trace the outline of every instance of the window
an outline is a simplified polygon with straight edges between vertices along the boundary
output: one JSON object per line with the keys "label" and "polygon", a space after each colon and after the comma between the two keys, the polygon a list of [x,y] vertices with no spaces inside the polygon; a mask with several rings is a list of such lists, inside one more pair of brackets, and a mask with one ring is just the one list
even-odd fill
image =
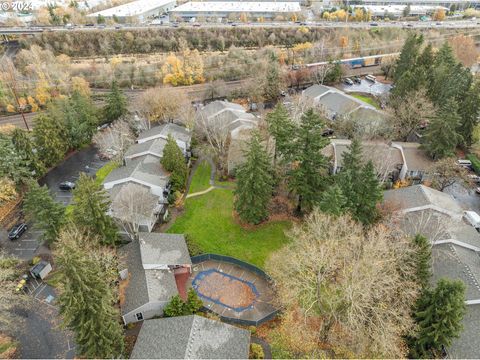
{"label": "window", "polygon": [[143,319],[143,314],[141,313],[137,313],[135,316],[138,321],[144,320]]}

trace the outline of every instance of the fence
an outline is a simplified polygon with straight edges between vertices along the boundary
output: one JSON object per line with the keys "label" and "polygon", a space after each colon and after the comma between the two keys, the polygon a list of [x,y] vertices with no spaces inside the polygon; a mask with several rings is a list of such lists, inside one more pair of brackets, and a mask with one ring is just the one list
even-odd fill
{"label": "fence", "polygon": [[[273,281],[271,277],[262,270],[254,265],[235,258],[223,255],[213,254],[202,254],[195,256],[191,257],[192,264],[196,264],[210,260],[214,260],[233,264],[244,268],[252,272],[265,279],[269,283],[273,285]],[[235,318],[230,317],[221,315],[203,306],[202,311],[209,312],[218,315],[222,321],[229,323],[234,324],[249,326],[257,326],[276,317],[279,312],[280,311],[276,309],[266,314],[261,319],[255,320],[250,320]]]}

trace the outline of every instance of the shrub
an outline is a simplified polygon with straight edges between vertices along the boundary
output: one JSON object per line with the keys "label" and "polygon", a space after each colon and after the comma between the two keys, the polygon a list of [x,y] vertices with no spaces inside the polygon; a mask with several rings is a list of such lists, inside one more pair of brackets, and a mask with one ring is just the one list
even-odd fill
{"label": "shrub", "polygon": [[189,234],[185,234],[185,238],[187,246],[190,256],[194,256],[199,255],[203,253],[203,251],[199,245],[193,241],[192,236]]}
{"label": "shrub", "polygon": [[31,265],[33,266],[37,264],[41,261],[41,258],[37,256],[36,256],[34,257],[33,257],[31,261]]}
{"label": "shrub", "polygon": [[251,334],[252,335],[256,335],[257,329],[256,327],[252,325],[253,326],[249,326],[249,330]]}
{"label": "shrub", "polygon": [[249,358],[252,359],[264,359],[265,355],[264,354],[263,347],[262,349],[261,345],[254,343],[253,342],[250,346],[250,351]]}
{"label": "shrub", "polygon": [[478,157],[473,154],[469,154],[467,157],[471,162],[474,170],[477,175],[480,175],[480,159],[478,159]]}
{"label": "shrub", "polygon": [[169,303],[165,306],[164,311],[165,317],[170,317],[191,315],[196,313],[202,308],[203,304],[193,288],[190,288],[187,295],[187,301],[183,301],[179,295],[173,296]]}

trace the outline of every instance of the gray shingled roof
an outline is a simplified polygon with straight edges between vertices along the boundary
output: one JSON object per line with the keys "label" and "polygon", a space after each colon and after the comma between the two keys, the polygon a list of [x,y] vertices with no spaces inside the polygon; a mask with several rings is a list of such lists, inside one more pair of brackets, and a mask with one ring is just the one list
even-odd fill
{"label": "gray shingled roof", "polygon": [[148,320],[144,321],[131,355],[131,359],[247,359],[249,354],[250,335],[249,331],[216,321],[195,315],[187,316]]}
{"label": "gray shingled roof", "polygon": [[162,157],[164,148],[167,142],[164,138],[159,138],[142,143],[136,143],[129,147],[125,154],[125,158],[135,157],[142,154],[147,153],[154,155],[158,157]]}
{"label": "gray shingled roof", "polygon": [[478,359],[480,355],[480,341],[478,341],[478,335],[480,320],[480,305],[467,305],[467,311],[463,319],[463,331],[460,338],[455,339],[448,350],[449,358],[464,359]]}
{"label": "gray shingled roof", "polygon": [[143,132],[138,136],[138,140],[143,140],[152,137],[158,138],[160,137],[165,139],[170,135],[175,139],[180,141],[189,142],[191,139],[192,134],[186,128],[173,123],[168,123],[162,125],[156,126],[150,129]]}
{"label": "gray shingled roof", "polygon": [[417,143],[405,142],[394,142],[402,147],[405,158],[406,163],[408,167],[408,170],[413,171],[427,171],[433,164],[432,160],[428,158],[425,152],[420,148],[421,144]]}
{"label": "gray shingled roof", "polygon": [[304,90],[303,95],[314,99],[320,96],[321,96],[332,89],[326,86],[318,84],[316,84],[311,86]]}
{"label": "gray shingled roof", "polygon": [[149,233],[143,232],[139,234],[141,253],[142,263],[145,264],[170,265],[170,266],[191,264],[191,261],[184,235],[180,234],[154,233]]}
{"label": "gray shingled roof", "polygon": [[120,249],[120,256],[127,267],[129,275],[128,284],[125,290],[125,301],[121,306],[123,315],[127,314],[145,304],[156,301],[169,301],[173,296],[178,294],[178,290],[176,284],[174,274],[166,270],[147,270],[143,269],[140,247],[138,242],[134,241],[124,246]]}
{"label": "gray shingled roof", "polygon": [[169,180],[168,174],[163,169],[158,158],[151,155],[147,155],[144,157],[133,160],[126,165],[113,170],[105,179],[102,183],[107,183],[115,181],[126,180],[130,178],[139,180],[148,184],[164,187],[166,186]]}
{"label": "gray shingled roof", "polygon": [[207,118],[227,109],[235,110],[243,112],[245,112],[245,109],[241,105],[234,103],[226,101],[217,101],[219,100],[211,102],[200,109],[201,113]]}
{"label": "gray shingled roof", "polygon": [[334,113],[341,116],[349,113],[363,105],[359,101],[345,94],[337,92],[330,92],[317,99],[317,103],[325,107],[329,112]]}
{"label": "gray shingled roof", "polygon": [[384,192],[384,202],[395,205],[404,210],[416,207],[425,206],[436,206],[454,213],[461,215],[462,209],[454,199],[450,195],[422,185],[415,185],[398,189],[390,190]]}

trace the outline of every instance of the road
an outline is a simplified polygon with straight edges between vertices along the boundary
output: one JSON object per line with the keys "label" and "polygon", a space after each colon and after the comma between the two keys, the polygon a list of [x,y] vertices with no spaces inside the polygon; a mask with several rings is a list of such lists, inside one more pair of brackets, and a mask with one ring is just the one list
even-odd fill
{"label": "road", "polygon": [[156,25],[144,24],[136,25],[130,24],[126,25],[106,26],[65,26],[61,27],[57,26],[43,27],[0,27],[0,35],[19,34],[33,34],[51,31],[66,31],[70,32],[81,31],[98,31],[147,30],[157,28],[167,28],[171,27],[178,28],[189,28],[193,27],[212,28],[238,27],[285,28],[306,26],[316,28],[369,28],[373,27],[392,28],[403,28],[426,29],[432,28],[453,29],[476,28],[480,24],[474,19],[470,20],[450,20],[441,22],[429,21],[418,21],[402,22],[398,21],[380,22],[334,22],[320,21],[316,22],[310,21],[305,23],[281,22],[258,22],[244,23],[240,22],[231,24],[227,23],[183,23]]}

